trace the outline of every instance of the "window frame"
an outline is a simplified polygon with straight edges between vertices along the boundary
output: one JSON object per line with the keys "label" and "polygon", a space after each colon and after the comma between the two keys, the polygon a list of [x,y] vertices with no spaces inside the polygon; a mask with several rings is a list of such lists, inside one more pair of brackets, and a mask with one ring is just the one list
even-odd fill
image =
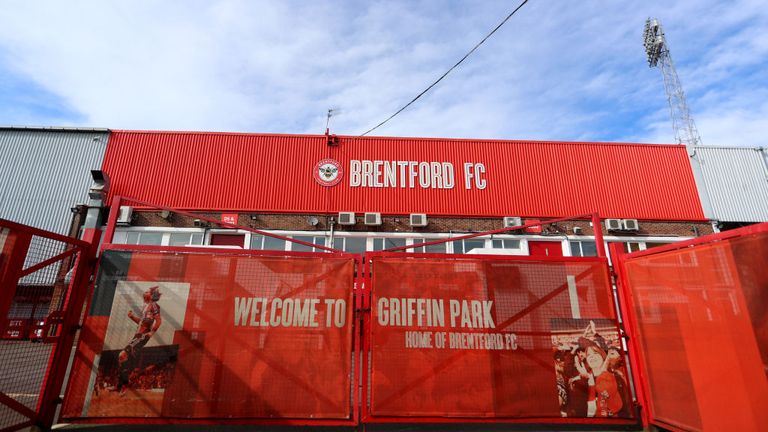
{"label": "window frame", "polygon": [[[245,235],[245,243],[246,249],[257,250],[264,250],[262,241],[262,249],[251,249],[252,237],[267,237],[250,231],[235,229],[158,227],[131,226],[115,228],[112,244],[126,244],[128,233],[162,233],[162,238],[160,246],[170,247],[170,235],[183,233],[203,235],[203,245],[188,245],[195,247],[210,247],[210,240],[211,234],[240,234]],[[494,234],[471,239],[476,240],[480,239],[485,241],[484,249],[495,249],[501,251],[512,251],[516,253],[506,255],[529,255],[528,241],[561,241],[569,256],[579,256],[572,253],[570,242],[596,241],[594,236],[572,235],[545,236],[532,234]],[[395,239],[404,240],[406,246],[413,246],[416,239],[426,242],[442,239],[446,241],[446,254],[456,253],[453,239],[470,233],[462,232],[432,233],[400,232],[352,232],[338,231],[333,233],[334,243],[338,239],[345,239],[351,237],[366,239],[366,252],[375,252],[374,243],[376,239]],[[695,238],[690,236],[609,236],[604,236],[604,244],[607,252],[609,243],[618,242],[625,243],[637,243],[640,251],[647,250],[647,243],[659,243],[670,244]],[[267,232],[286,237],[302,236],[325,237],[327,246],[331,231],[268,230],[262,230]],[[510,240],[519,241],[520,249],[493,248],[493,240]],[[293,250],[292,242],[286,240],[284,252]],[[403,251],[407,253],[418,253],[414,247]]]}

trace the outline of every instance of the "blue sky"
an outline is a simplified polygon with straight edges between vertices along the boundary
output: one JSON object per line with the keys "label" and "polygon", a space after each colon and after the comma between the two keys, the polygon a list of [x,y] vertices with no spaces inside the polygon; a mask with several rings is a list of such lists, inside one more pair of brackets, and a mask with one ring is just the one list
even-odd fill
{"label": "blue sky", "polygon": [[[332,132],[354,136],[379,123],[431,83],[506,16],[520,2],[434,1],[269,1],[6,2],[0,20],[0,125],[24,125],[105,127],[118,129],[193,130],[292,133],[323,133],[327,108],[341,109],[331,122]],[[768,6],[757,0],[715,1],[554,1],[532,0],[463,64],[424,97],[373,135],[669,143],[674,141],[660,70],[647,68],[642,45],[644,19],[653,15],[661,20],[692,112],[705,145],[768,146]]]}

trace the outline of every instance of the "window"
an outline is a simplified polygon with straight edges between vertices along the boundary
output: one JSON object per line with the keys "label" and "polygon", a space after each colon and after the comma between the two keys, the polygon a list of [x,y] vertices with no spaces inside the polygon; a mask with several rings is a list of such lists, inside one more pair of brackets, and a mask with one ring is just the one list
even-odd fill
{"label": "window", "polygon": [[406,239],[402,238],[373,238],[373,251],[379,251],[399,247],[406,246]]}
{"label": "window", "polygon": [[367,244],[367,238],[355,237],[340,237],[335,239],[334,240],[334,248],[343,250],[343,251],[351,253],[360,253],[365,252]]}
{"label": "window", "polygon": [[[295,235],[293,239],[306,242],[315,244],[316,245],[325,246],[325,242],[326,240],[324,236],[309,236]],[[321,251],[322,249],[317,248],[296,243],[291,243],[291,251],[301,251],[308,252]]]}
{"label": "window", "polygon": [[[419,253],[447,253],[447,243],[443,242],[445,243],[440,243],[423,247],[414,248],[413,251]],[[433,241],[437,239],[413,239],[413,244],[415,245]]]}
{"label": "window", "polygon": [[171,233],[169,240],[169,246],[176,246],[199,245],[203,244],[203,233]]}
{"label": "window", "polygon": [[640,250],[641,250],[641,244],[638,242],[629,242],[625,243],[625,252],[631,253],[632,252],[636,252]]}
{"label": "window", "polygon": [[163,233],[161,232],[141,232],[131,231],[126,233],[126,238],[125,244],[144,245],[162,245]]}
{"label": "window", "polygon": [[263,239],[263,250],[273,250],[282,251],[286,250],[286,240],[265,236]]}
{"label": "window", "polygon": [[597,256],[596,242],[592,241],[570,241],[571,256],[578,256],[582,257]]}
{"label": "window", "polygon": [[521,249],[521,244],[520,240],[514,239],[492,239],[492,248],[497,249]]}
{"label": "window", "polygon": [[285,250],[285,240],[273,237],[254,234],[251,237],[251,249],[268,250]]}
{"label": "window", "polygon": [[117,230],[114,234],[113,243],[118,244],[143,245],[153,245],[158,246],[160,245],[177,247],[191,245],[201,245],[205,244],[205,238],[202,230],[188,231],[172,231],[124,230]]}
{"label": "window", "polygon": [[453,241],[453,252],[457,254],[465,254],[469,252],[474,249],[485,248],[485,239],[465,239],[463,240]]}
{"label": "window", "polygon": [[642,249],[642,242],[632,242],[610,241],[609,244],[617,243],[622,245],[624,252],[629,253],[636,252]]}
{"label": "window", "polygon": [[268,250],[285,251],[286,240],[280,239],[274,237],[251,234],[250,249],[263,250]]}

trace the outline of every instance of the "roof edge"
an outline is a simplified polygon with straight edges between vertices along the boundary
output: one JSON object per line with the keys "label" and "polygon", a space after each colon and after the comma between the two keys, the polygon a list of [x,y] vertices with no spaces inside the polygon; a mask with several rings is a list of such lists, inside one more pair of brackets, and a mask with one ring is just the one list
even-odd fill
{"label": "roof edge", "polygon": [[[536,144],[557,145],[590,145],[623,146],[664,147],[681,148],[686,148],[681,144],[609,142],[571,141],[517,139],[464,138],[419,137],[399,136],[368,136],[336,135],[340,138],[356,140],[381,140],[404,141],[413,140],[437,142],[461,142],[484,143]],[[234,136],[275,137],[318,138],[324,138],[324,134],[300,134],[276,133],[230,132],[195,131],[151,130],[137,130],[111,129],[112,133],[132,134],[179,135],[201,135]]]}
{"label": "roof edge", "polygon": [[105,128],[98,128],[76,127],[54,126],[36,126],[14,125],[0,125],[0,130],[27,130],[50,131],[84,132],[99,132],[106,133],[111,132],[111,129]]}

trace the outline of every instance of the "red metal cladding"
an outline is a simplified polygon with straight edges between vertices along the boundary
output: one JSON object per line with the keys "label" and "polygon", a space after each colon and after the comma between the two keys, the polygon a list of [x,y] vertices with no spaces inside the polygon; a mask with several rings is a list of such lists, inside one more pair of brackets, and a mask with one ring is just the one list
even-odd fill
{"label": "red metal cladding", "polygon": [[[211,133],[114,131],[110,139],[103,167],[111,177],[113,193],[181,209],[207,210],[316,213],[346,211],[391,214],[425,213],[429,215],[555,217],[565,215],[597,212],[603,217],[655,220],[705,220],[685,149],[681,146],[663,145],[368,137],[340,137],[339,146],[328,146],[324,135],[278,135]],[[349,182],[353,177],[352,161],[446,162],[452,164],[454,175],[453,188],[423,188],[416,177],[414,187],[401,187],[401,167],[396,168],[396,187],[355,187]],[[331,186],[324,186],[314,173],[326,158],[338,161],[342,179]],[[472,173],[481,175],[487,187],[479,189],[474,177],[466,184],[465,167],[467,163],[484,164],[485,174],[472,165]],[[406,183],[409,179],[408,167],[404,167]]]}

